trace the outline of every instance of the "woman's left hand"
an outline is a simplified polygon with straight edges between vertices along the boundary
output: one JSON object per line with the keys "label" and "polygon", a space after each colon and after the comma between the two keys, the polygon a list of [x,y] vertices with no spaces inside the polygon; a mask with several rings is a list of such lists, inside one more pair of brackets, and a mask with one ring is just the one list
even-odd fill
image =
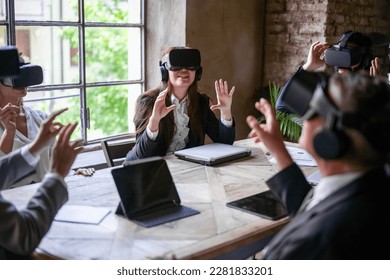
{"label": "woman's left hand", "polygon": [[231,108],[233,96],[235,90],[235,86],[233,86],[229,92],[228,84],[227,81],[223,81],[222,79],[215,81],[215,87],[217,98],[218,104],[214,105],[213,105],[209,108],[213,111],[218,110],[216,109],[220,110],[222,118],[229,121],[232,119]]}

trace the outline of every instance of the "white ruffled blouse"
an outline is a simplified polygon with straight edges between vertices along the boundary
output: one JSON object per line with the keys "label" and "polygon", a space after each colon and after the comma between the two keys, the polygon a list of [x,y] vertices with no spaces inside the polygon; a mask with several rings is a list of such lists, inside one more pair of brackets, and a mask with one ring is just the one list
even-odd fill
{"label": "white ruffled blouse", "polygon": [[177,150],[180,150],[184,148],[188,142],[189,126],[188,128],[189,119],[187,109],[187,104],[188,102],[187,97],[180,102],[172,93],[171,98],[172,104],[176,105],[176,109],[173,111],[176,128],[175,133],[173,137],[172,142],[168,149],[168,152],[173,152]]}

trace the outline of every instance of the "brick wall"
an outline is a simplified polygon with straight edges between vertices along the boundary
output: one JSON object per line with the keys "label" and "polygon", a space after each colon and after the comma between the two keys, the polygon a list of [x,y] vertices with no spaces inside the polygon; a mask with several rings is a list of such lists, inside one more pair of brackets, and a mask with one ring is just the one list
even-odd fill
{"label": "brick wall", "polygon": [[[389,24],[388,13],[382,11],[388,9],[387,0],[346,0],[342,1],[332,0],[268,0],[266,7],[266,17],[264,59],[264,69],[263,82],[266,86],[269,82],[274,82],[281,85],[285,83],[299,65],[301,65],[305,62],[311,43],[318,41],[326,41],[330,43],[335,43],[342,33],[348,30],[358,31],[367,34],[372,32],[385,34],[389,37]],[[388,49],[388,45],[380,47],[374,47],[374,54],[380,57],[382,64],[382,74],[387,74],[389,67],[389,60],[387,55]]]}

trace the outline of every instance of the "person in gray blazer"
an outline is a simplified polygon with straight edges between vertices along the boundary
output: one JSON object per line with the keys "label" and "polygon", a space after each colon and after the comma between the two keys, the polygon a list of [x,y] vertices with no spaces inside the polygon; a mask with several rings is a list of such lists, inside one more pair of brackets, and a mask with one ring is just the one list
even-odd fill
{"label": "person in gray blazer", "polygon": [[[9,201],[5,200],[0,193],[0,259],[18,259],[29,258],[49,229],[56,213],[68,199],[68,192],[63,178],[67,175],[78,153],[82,150],[81,146],[81,141],[70,141],[70,138],[78,123],[63,125],[54,121],[57,116],[67,109],[63,109],[54,113],[42,123],[38,136],[31,144],[13,152],[6,156],[0,159],[0,189],[12,184],[35,170],[35,166],[39,159],[39,154],[42,149],[51,142],[52,139],[58,135],[58,139],[53,149],[53,158],[51,166],[51,170],[45,177],[36,193],[30,200],[25,209],[19,210]],[[0,111],[0,119],[2,115]]]}
{"label": "person in gray blazer", "polygon": [[[349,73],[344,75],[334,74],[329,78],[321,78],[313,90],[306,95],[304,87],[287,94],[295,97],[286,99],[288,107],[303,119],[303,130],[298,143],[316,159],[321,176],[319,183],[314,187],[310,186],[300,168],[294,162],[286,149],[274,114],[274,110],[268,101],[262,99],[254,105],[266,118],[266,124],[259,124],[254,116],[247,116],[247,123],[252,130],[250,135],[258,141],[262,141],[277,161],[278,173],[267,181],[269,188],[284,204],[290,216],[290,222],[273,237],[259,255],[265,259],[389,259],[390,241],[390,208],[388,202],[390,195],[390,180],[383,167],[389,159],[390,149],[390,90],[386,80],[363,73]],[[311,96],[306,100],[301,96]],[[307,73],[306,75],[316,75],[316,73]]]}

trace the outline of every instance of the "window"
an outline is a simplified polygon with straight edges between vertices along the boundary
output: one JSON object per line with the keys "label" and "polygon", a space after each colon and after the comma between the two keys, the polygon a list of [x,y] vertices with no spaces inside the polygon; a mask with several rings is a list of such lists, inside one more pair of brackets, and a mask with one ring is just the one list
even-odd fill
{"label": "window", "polygon": [[49,113],[64,107],[70,108],[58,118],[63,123],[79,121],[80,132],[73,137],[83,139],[85,143],[91,143],[110,136],[134,133],[133,120],[135,99],[144,90],[144,5],[143,0],[0,0],[0,45],[15,45],[26,61],[43,67],[44,80],[41,85],[29,87],[24,101],[27,106]]}

